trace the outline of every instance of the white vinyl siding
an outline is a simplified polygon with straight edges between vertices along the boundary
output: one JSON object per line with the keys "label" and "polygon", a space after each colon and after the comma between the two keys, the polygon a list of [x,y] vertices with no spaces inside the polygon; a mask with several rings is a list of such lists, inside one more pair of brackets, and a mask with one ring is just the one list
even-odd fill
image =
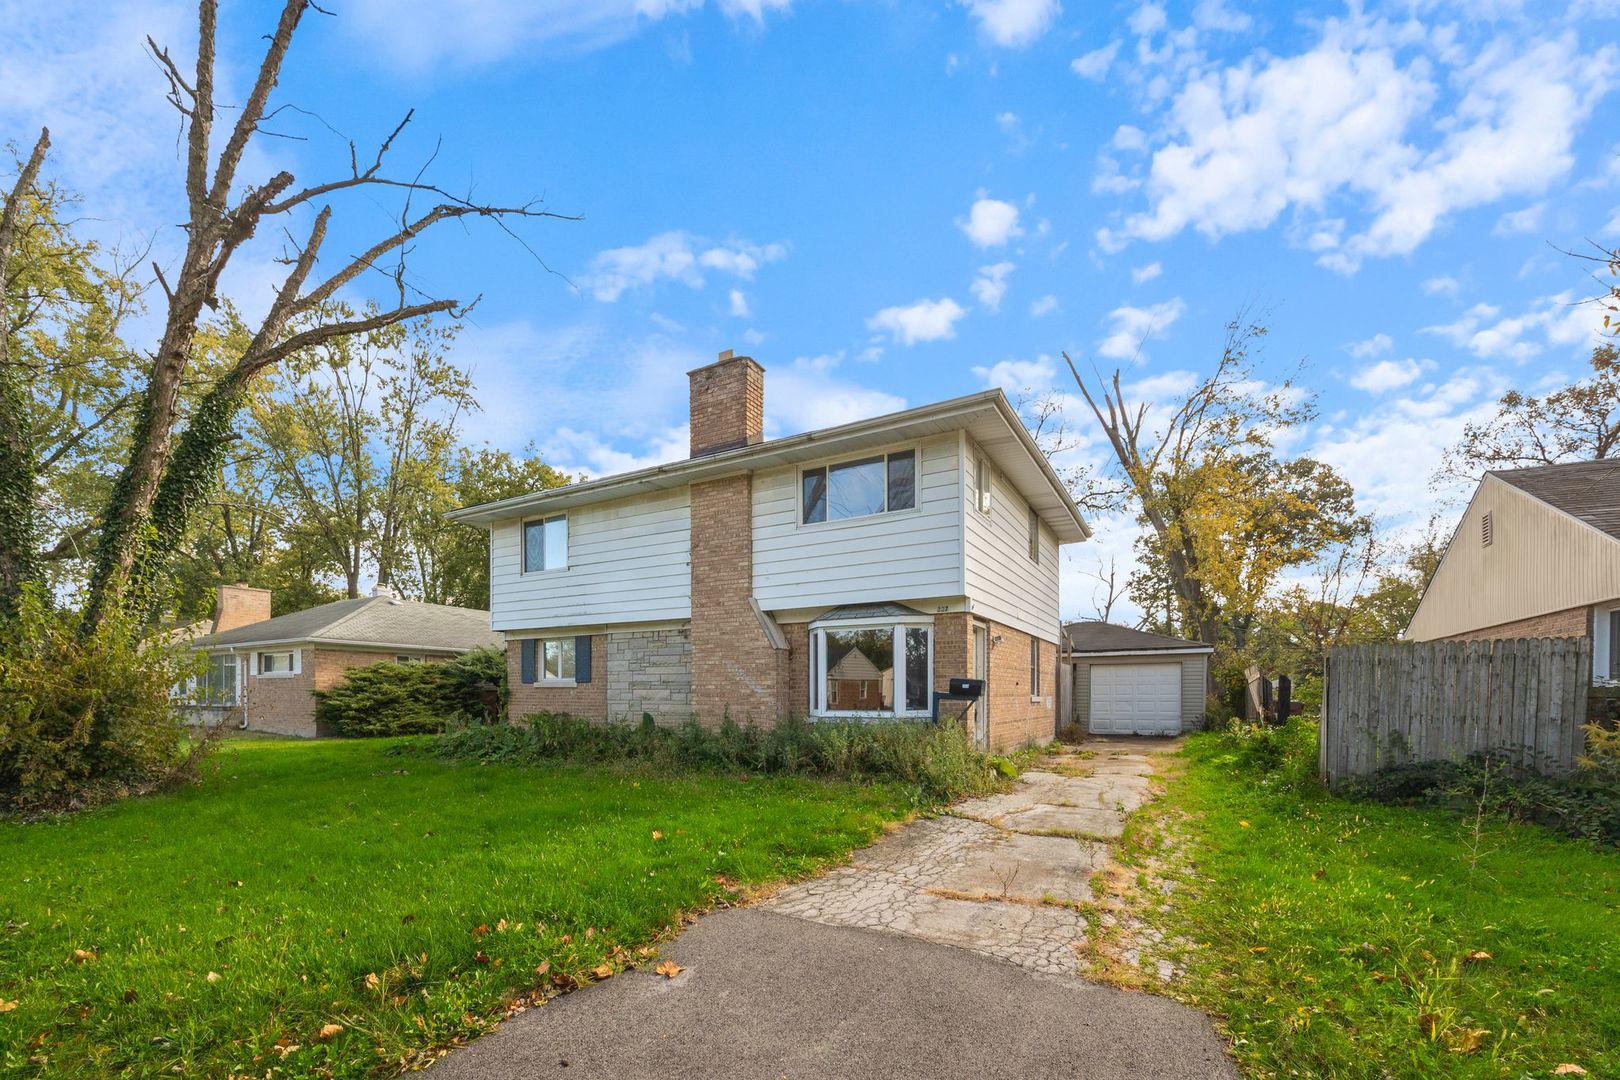
{"label": "white vinyl siding", "polygon": [[522,574],[520,520],[497,521],[491,531],[491,582],[492,626],[496,631],[690,618],[690,498],[686,488],[612,502],[578,507],[568,511],[568,566],[561,570]]}
{"label": "white vinyl siding", "polygon": [[[999,622],[1049,642],[1059,640],[1059,564],[1057,540],[1045,522],[1038,525],[1038,560],[1030,557],[1030,516],[1028,503],[993,465],[987,469],[991,512],[965,514],[964,589],[975,615]],[[972,455],[976,448],[964,440],[965,452]]]}
{"label": "white vinyl siding", "polygon": [[[915,508],[842,520],[801,524],[801,467],[764,470],[753,479],[753,551],[755,596],[766,611],[962,595],[962,499],[956,435],[916,443],[919,455]],[[907,445],[882,449],[905,450]]]}

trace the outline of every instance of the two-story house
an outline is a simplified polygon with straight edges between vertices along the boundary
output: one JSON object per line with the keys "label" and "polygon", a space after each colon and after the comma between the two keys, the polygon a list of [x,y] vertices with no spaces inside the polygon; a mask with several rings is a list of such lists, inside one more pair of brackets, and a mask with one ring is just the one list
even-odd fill
{"label": "two-story house", "polygon": [[1090,535],[1081,513],[1001,391],[993,390],[872,419],[767,441],[763,437],[764,369],[753,359],[728,353],[690,374],[691,456],[685,460],[458,510],[450,516],[491,530],[491,625],[508,640],[512,717],[547,711],[601,719],[733,720],[769,724],[782,716],[926,718],[953,676],[985,679],[986,693],[966,718],[979,745],[1000,749],[1050,737],[1054,732],[1059,643],[1059,548]]}

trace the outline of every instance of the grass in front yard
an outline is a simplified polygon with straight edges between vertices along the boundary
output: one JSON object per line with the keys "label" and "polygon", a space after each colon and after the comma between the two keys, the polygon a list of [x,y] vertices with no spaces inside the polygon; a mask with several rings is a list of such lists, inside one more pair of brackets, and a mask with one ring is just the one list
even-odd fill
{"label": "grass in front yard", "polygon": [[1561,1065],[1576,1065],[1595,1078],[1620,1074],[1620,853],[1534,828],[1462,815],[1349,801],[1289,781],[1290,769],[1257,769],[1238,736],[1200,735],[1189,740],[1184,765],[1164,799],[1134,824],[1131,840],[1139,855],[1155,850],[1158,829],[1172,830],[1189,865],[1169,907],[1150,917],[1193,945],[1180,956],[1189,973],[1175,991],[1221,1017],[1238,1061],[1251,1075],[1335,1077],[1549,1077]]}
{"label": "grass in front yard", "polygon": [[907,795],[893,787],[715,775],[662,779],[626,770],[447,765],[421,755],[389,756],[386,742],[232,742],[201,787],[40,824],[0,823],[0,1071],[6,1075],[365,1075],[395,1072],[421,1050],[481,1031],[514,991],[623,965],[688,911],[709,905],[741,887],[808,872],[860,845],[906,811]]}

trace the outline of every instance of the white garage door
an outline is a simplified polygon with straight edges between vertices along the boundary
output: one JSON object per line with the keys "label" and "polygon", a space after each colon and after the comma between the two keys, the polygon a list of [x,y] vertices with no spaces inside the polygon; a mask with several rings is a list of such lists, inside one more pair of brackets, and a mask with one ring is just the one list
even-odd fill
{"label": "white garage door", "polygon": [[1181,726],[1181,663],[1155,663],[1123,665],[1091,665],[1089,731],[1100,734],[1178,734]]}

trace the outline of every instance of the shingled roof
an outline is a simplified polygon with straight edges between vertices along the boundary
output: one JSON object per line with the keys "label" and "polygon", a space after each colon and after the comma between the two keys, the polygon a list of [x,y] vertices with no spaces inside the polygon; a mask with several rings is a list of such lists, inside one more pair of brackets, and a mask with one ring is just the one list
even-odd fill
{"label": "shingled roof", "polygon": [[192,644],[198,648],[301,642],[458,651],[487,646],[501,648],[505,639],[490,629],[488,611],[396,599],[385,595],[342,600],[198,638]]}
{"label": "shingled roof", "polygon": [[1620,460],[1598,460],[1491,472],[1500,480],[1616,539],[1620,539]]}
{"label": "shingled roof", "polygon": [[1212,646],[1200,642],[1151,633],[1101,621],[1081,621],[1065,624],[1063,629],[1073,651],[1081,653],[1126,652],[1147,652],[1197,649],[1212,650]]}

